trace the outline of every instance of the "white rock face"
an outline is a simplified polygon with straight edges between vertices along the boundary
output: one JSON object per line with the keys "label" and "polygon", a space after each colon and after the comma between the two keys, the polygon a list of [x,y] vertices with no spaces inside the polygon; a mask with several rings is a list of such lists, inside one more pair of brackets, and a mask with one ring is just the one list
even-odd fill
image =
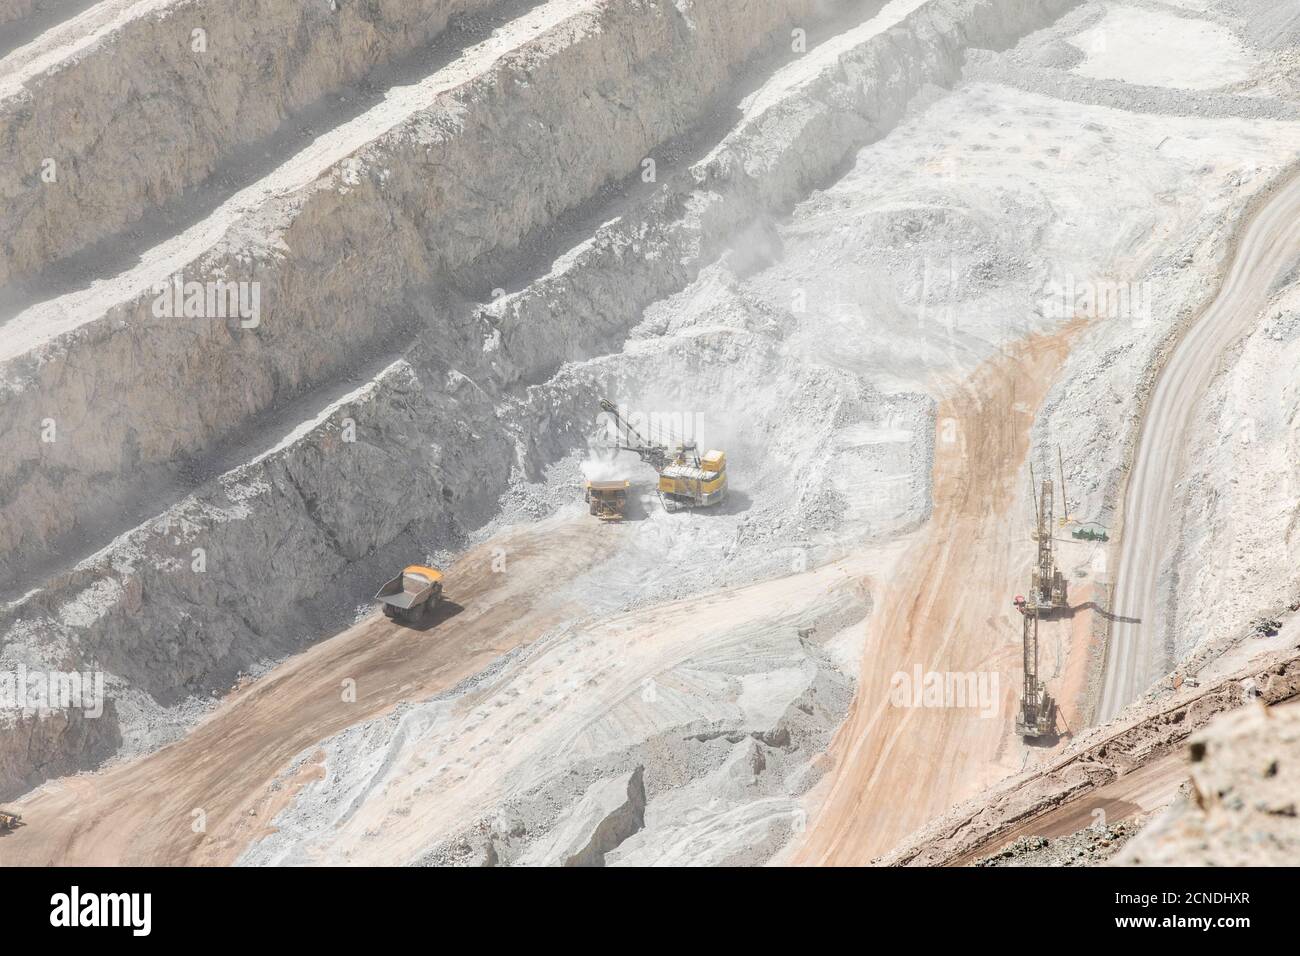
{"label": "white rock face", "polygon": [[[1217,71],[1097,43],[1116,29],[1103,5],[1056,0],[902,0],[830,10],[817,2],[548,0],[447,34],[467,39],[380,93],[291,142],[283,119],[417,46],[478,3],[342,4],[340,17],[378,16],[343,32],[315,23],[329,6],[280,4],[265,38],[214,30],[272,68],[199,76],[165,56],[166,96],[252,99],[248,128],[231,129],[232,115],[148,116],[85,143],[84,170],[121,162],[133,136],[178,137],[185,163],[152,154],[111,189],[77,175],[66,194],[23,195],[0,264],[12,277],[52,260],[70,286],[33,295],[0,335],[0,663],[106,670],[113,698],[104,718],[43,717],[0,727],[0,796],[171,739],[238,679],[346,626],[394,564],[448,557],[468,543],[574,506],[577,482],[596,467],[635,477],[634,507],[612,558],[564,578],[565,625],[438,698],[413,701],[325,740],[324,778],[301,789],[243,863],[744,864],[768,862],[802,831],[825,751],[852,698],[873,591],[930,513],[934,443],[956,440],[934,409],[986,361],[1026,335],[1058,335],[1074,313],[1045,303],[1058,277],[1143,283],[1151,314],[1094,317],[1034,428],[1035,464],[1064,444],[1071,513],[1109,524],[1143,393],[1159,354],[1213,285],[1231,227],[1300,150],[1300,114],[1246,30],[1193,29],[1194,49],[1231,50]],[[1175,614],[1171,660],[1258,603],[1286,598],[1295,496],[1268,483],[1294,444],[1292,306],[1249,341],[1204,417],[1188,511],[1200,520],[1177,545],[1201,575]],[[593,422],[598,397],[686,417],[708,447],[725,447],[733,474],[729,504],[711,513],[666,514],[633,456],[602,455]],[[130,17],[57,70],[35,70],[11,102],[48,88],[89,118],[126,83],[129,111],[143,108],[120,67],[208,2],[157,2],[165,17]],[[257,282],[257,323],[158,315],[156,283],[179,271],[192,280]],[[196,184],[218,191],[161,238],[122,234]],[[71,252],[102,233],[123,263],[79,288]],[[796,56],[792,30],[857,10],[862,22]],[[1071,576],[1104,585],[1106,548],[1068,544],[1063,557]],[[272,136],[265,170],[215,187],[229,159]],[[35,126],[0,103],[14,150],[42,150]],[[63,231],[63,202],[94,204],[83,234]],[[1223,438],[1243,414],[1259,426],[1248,449]],[[1259,581],[1268,583],[1246,601],[1200,600]],[[1257,478],[1229,481],[1233,463],[1249,463]]]}
{"label": "white rock face", "polygon": [[643,783],[644,768],[638,767],[629,774],[603,779],[592,784],[552,832],[517,861],[522,865],[603,866],[607,852],[615,848],[644,826],[646,796]]}
{"label": "white rock face", "polygon": [[[315,178],[258,200],[217,244],[197,256],[198,276],[258,277],[265,320],[257,329],[153,317],[150,293],[113,286],[124,302],[101,315],[54,312],[46,317],[78,326],[25,354],[23,333],[8,325],[4,425],[15,452],[0,463],[0,531],[15,599],[0,612],[4,656],[97,663],[135,715],[149,709],[136,694],[167,707],[226,688],[240,672],[338,627],[359,585],[402,555],[443,553],[489,517],[514,468],[529,477],[585,442],[603,367],[577,368],[514,403],[504,398],[620,341],[648,305],[683,288],[747,223],[793,201],[896,121],[921,84],[955,78],[965,42],[993,42],[1052,14],[1060,2],[999,4],[895,6],[851,45],[836,44],[775,75],[729,136],[652,188],[534,283],[479,310],[447,301],[432,278],[511,245],[684,129],[744,63],[784,38],[808,5],[761,6],[766,20],[735,32],[733,0],[694,5],[690,25],[663,5],[584,5],[469,80]],[[836,451],[836,462],[805,488],[780,488],[824,526],[836,500],[854,496],[862,464],[922,483],[928,447],[890,441],[884,408],[914,434],[927,435],[927,398],[881,396],[852,376],[819,372],[787,379],[824,421],[817,431],[766,398],[766,413],[801,455],[814,437]],[[733,386],[721,363],[743,358],[757,377],[781,366],[779,340],[760,336],[742,357],[734,342],[690,335],[697,378],[685,400],[704,408],[706,385],[740,403],[756,399],[760,377]],[[924,515],[925,497],[907,494],[854,504],[875,535],[910,526]],[[762,548],[781,528],[756,520],[743,533],[756,554],[749,575],[784,571],[811,556],[801,545]],[[10,736],[12,762],[3,791],[37,782],[30,768],[77,758],[30,752],[23,731]],[[675,359],[676,347],[613,372],[628,381]],[[503,155],[493,143],[540,136],[523,165]],[[59,441],[42,445],[28,426],[54,407]],[[370,383],[350,391],[332,384],[290,396],[340,374],[353,367]],[[49,550],[74,552],[101,534],[101,548],[66,570]],[[107,750],[122,736],[113,716],[89,729]],[[710,577],[682,573],[665,588],[697,591]],[[592,87],[606,92],[578,114],[571,107]],[[137,527],[122,518],[174,501]],[[653,55],[677,66],[648,73],[641,66]],[[740,460],[765,458],[734,435]],[[548,116],[551,126],[520,127],[520,116]],[[830,387],[840,399],[812,397]]]}
{"label": "white rock face", "polygon": [[0,23],[11,23],[25,19],[31,14],[34,0],[13,0],[0,10]]}
{"label": "white rock face", "polygon": [[[745,31],[729,30],[738,0],[718,0],[699,7],[688,30],[677,12],[660,4],[551,1],[505,36],[472,49],[395,108],[380,104],[368,122],[350,124],[333,141],[298,153],[265,178],[109,281],[30,307],[6,324],[0,345],[0,441],[14,443],[0,464],[0,580],[86,544],[84,528],[121,531],[120,515],[148,508],[147,500],[223,471],[221,449],[262,438],[268,417],[295,397],[349,376],[371,374],[419,340],[435,343],[459,364],[480,355],[487,328],[450,308],[449,281],[493,250],[507,250],[612,182],[632,174],[657,146],[689,129],[747,59],[768,49],[814,2],[764,5]],[[179,273],[187,283],[257,283],[259,322],[159,315],[159,286]],[[46,421],[55,423],[57,440],[47,441]]]}
{"label": "white rock face", "polygon": [[402,707],[395,715],[352,728],[324,744],[326,777],[306,787],[275,823],[278,832],[252,847],[240,861],[246,864],[393,861],[424,863],[596,865],[660,862],[762,862],[805,823],[796,799],[820,776],[809,764],[828,743],[852,696],[852,678],[833,665],[821,645],[839,621],[860,621],[867,609],[835,565],[808,574],[822,600],[812,604],[797,578],[759,584],[708,599],[652,608],[564,629],[525,648],[493,673],[431,701]]}
{"label": "white rock face", "polygon": [[1196,417],[1196,445],[1189,450],[1187,475],[1178,493],[1184,516],[1179,540],[1166,559],[1163,582],[1168,602],[1168,645],[1174,661],[1183,662],[1203,644],[1243,635],[1246,650],[1261,637],[1248,631],[1252,620],[1285,618],[1291,605],[1300,601],[1300,423],[1300,392],[1296,388],[1294,371],[1300,361],[1300,285],[1292,283],[1277,292],[1257,327],[1234,351]]}
{"label": "white rock face", "polygon": [[[290,116],[331,97],[336,102],[361,93],[349,87],[377,66],[410,53],[440,34],[451,16],[477,13],[491,6],[491,0],[387,0],[366,4],[285,3],[274,0],[240,0],[234,3],[205,0],[156,0],[144,3],[108,3],[93,32],[54,30],[0,61],[0,220],[9,225],[0,241],[0,286],[15,283],[141,219],[151,209],[177,197],[229,163],[236,169],[247,160],[248,149],[274,132]],[[56,162],[53,182],[37,179],[48,159]],[[28,2],[7,11],[18,17]],[[139,149],[142,142],[157,144],[157,148]]]}
{"label": "white rock face", "polygon": [[1297,795],[1300,791],[1300,706],[1285,705],[1270,709],[1258,704],[1220,717],[1189,740],[1191,791],[1145,827],[1113,861],[1115,865],[1180,867],[1185,866],[1290,866],[1300,848],[1300,824],[1297,820]]}
{"label": "white rock face", "polygon": [[1111,6],[1102,20],[1070,41],[1087,55],[1077,69],[1083,75],[1132,83],[1193,89],[1215,89],[1248,79],[1254,59],[1228,28],[1205,20],[1193,19],[1155,10],[1123,6]]}

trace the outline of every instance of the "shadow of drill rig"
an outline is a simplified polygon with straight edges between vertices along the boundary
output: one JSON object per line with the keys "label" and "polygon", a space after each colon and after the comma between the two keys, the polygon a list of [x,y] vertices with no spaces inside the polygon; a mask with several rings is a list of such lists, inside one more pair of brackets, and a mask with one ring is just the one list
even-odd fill
{"label": "shadow of drill rig", "polygon": [[1081,611],[1092,611],[1109,622],[1141,624],[1143,619],[1136,617],[1128,617],[1116,614],[1102,606],[1094,600],[1081,603],[1076,605],[1059,607],[1039,606],[1036,612],[1040,620],[1046,621],[1057,620],[1069,620]]}
{"label": "shadow of drill rig", "polygon": [[1089,601],[1067,609],[1071,617],[1077,612],[1083,610],[1090,610],[1096,613],[1109,622],[1128,623],[1143,623],[1141,618],[1118,615],[1103,607],[1095,601]]}

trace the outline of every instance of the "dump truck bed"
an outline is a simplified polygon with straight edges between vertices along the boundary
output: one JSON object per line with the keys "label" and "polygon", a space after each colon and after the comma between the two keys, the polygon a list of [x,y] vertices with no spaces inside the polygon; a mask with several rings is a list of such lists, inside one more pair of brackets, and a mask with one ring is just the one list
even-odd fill
{"label": "dump truck bed", "polygon": [[441,582],[441,573],[433,569],[422,569],[408,568],[382,586],[375,596],[376,600],[402,610],[407,610],[428,598],[431,592]]}
{"label": "dump truck bed", "polygon": [[585,496],[589,504],[590,514],[596,516],[602,521],[619,521],[623,519],[627,503],[627,496],[630,483],[627,479],[594,481],[590,480],[585,483]]}
{"label": "dump truck bed", "polygon": [[401,582],[402,576],[399,575],[395,580],[397,586],[396,590],[385,594],[385,590],[395,582],[387,583],[375,597],[379,601],[404,610],[408,609],[418,603],[422,595],[428,590],[428,586],[418,591],[411,591],[402,589]]}

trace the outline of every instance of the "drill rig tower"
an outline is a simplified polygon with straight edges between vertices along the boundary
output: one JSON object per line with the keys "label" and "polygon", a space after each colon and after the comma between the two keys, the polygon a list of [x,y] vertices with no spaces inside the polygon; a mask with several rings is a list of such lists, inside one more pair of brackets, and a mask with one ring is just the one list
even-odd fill
{"label": "drill rig tower", "polygon": [[[1055,730],[1055,703],[1039,678],[1038,661],[1038,623],[1040,618],[1068,606],[1065,577],[1054,562],[1053,532],[1054,518],[1053,481],[1046,479],[1040,483],[1038,496],[1035,501],[1036,525],[1033,538],[1037,546],[1037,560],[1032,572],[1029,600],[1017,598],[1016,605],[1023,615],[1023,666],[1024,682],[1021,707],[1016,726],[1018,735],[1031,739],[1049,735]],[[1031,492],[1033,478],[1031,465]]]}
{"label": "drill rig tower", "polygon": [[1016,731],[1019,736],[1030,739],[1051,735],[1055,728],[1055,703],[1038,676],[1038,616],[1036,611],[1023,608],[1023,652],[1024,682],[1021,705],[1016,724]]}
{"label": "drill rig tower", "polygon": [[1048,478],[1041,482],[1036,508],[1037,527],[1032,536],[1037,545],[1037,561],[1032,573],[1030,603],[1041,612],[1049,613],[1068,607],[1065,576],[1055,565],[1053,532],[1054,518],[1053,482]]}

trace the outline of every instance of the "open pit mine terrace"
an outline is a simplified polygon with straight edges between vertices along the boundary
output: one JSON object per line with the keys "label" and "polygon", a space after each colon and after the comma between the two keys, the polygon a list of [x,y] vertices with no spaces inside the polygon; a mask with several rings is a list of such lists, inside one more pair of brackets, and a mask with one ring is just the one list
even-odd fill
{"label": "open pit mine terrace", "polygon": [[44,691],[46,707],[0,700],[0,865],[658,865],[1264,862],[1231,834],[1259,823],[1206,807],[1205,793],[1248,787],[1224,740],[1295,758],[1297,558],[1300,199],[1300,9],[1258,0],[17,0],[0,13],[0,672]]}

